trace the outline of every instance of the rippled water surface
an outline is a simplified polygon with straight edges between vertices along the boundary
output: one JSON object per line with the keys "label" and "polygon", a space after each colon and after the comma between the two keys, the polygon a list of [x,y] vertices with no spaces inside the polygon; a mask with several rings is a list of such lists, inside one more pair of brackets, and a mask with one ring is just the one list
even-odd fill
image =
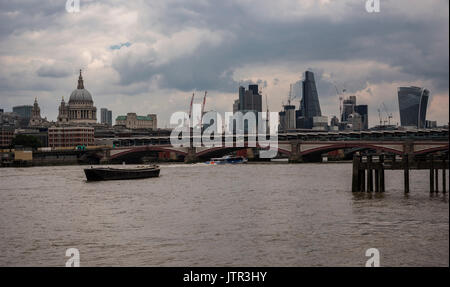
{"label": "rippled water surface", "polygon": [[431,196],[428,190],[428,174],[424,171],[411,171],[410,195],[403,195],[402,171],[386,171],[386,194],[351,194],[351,164],[257,164],[216,166],[175,164],[162,166],[161,177],[141,180],[86,183],[82,166],[15,168],[0,168],[0,266],[65,266],[65,249],[73,247],[80,249],[81,266],[252,266],[364,266],[366,249],[374,247],[380,249],[382,266],[449,266],[449,211],[448,196],[441,193]]}

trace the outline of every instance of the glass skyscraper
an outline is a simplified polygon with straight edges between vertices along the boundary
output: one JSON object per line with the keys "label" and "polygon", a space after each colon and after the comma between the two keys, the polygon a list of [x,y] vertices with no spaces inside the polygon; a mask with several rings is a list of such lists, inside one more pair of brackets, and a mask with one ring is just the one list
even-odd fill
{"label": "glass skyscraper", "polygon": [[426,113],[429,95],[429,91],[423,88],[411,86],[412,87],[398,87],[398,96],[400,115],[401,126],[407,126],[421,128],[425,128]]}
{"label": "glass skyscraper", "polygon": [[315,81],[313,72],[307,71],[306,70],[304,79],[302,83],[302,88],[303,96],[300,109],[301,108],[304,119],[304,128],[308,128],[308,129],[312,128],[313,122],[313,117],[321,116],[321,110]]}
{"label": "glass skyscraper", "polygon": [[23,105],[21,106],[14,106],[13,108],[13,112],[17,114],[21,117],[25,119],[29,120],[31,117],[33,106],[31,105]]}
{"label": "glass skyscraper", "polygon": [[112,111],[105,108],[102,108],[101,111],[101,123],[106,124],[110,126],[112,126]]}
{"label": "glass skyscraper", "polygon": [[361,129],[363,130],[367,130],[368,128],[368,105],[355,105],[354,110],[357,113],[361,116]]}

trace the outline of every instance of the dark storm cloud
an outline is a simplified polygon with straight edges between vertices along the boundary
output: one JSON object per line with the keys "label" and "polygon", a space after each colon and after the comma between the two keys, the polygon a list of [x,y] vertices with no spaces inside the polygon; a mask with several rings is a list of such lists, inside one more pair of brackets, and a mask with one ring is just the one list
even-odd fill
{"label": "dark storm cloud", "polygon": [[26,0],[16,0],[12,1],[0,1],[0,34],[2,37],[14,33],[18,33],[31,30],[45,29],[59,17],[60,17],[65,8],[61,3],[65,3],[65,1],[56,0],[44,1],[38,1],[34,0],[30,1]]}
{"label": "dark storm cloud", "polygon": [[[338,22],[329,19],[309,17],[300,18],[285,22],[272,20],[264,21],[264,15],[252,15],[250,11],[245,11],[238,5],[228,5],[225,0],[211,5],[180,4],[172,6],[164,16],[166,26],[177,27],[189,26],[209,29],[213,31],[226,30],[234,37],[225,40],[219,47],[202,47],[193,54],[177,58],[162,65],[157,65],[150,60],[131,65],[122,59],[113,63],[114,68],[119,72],[123,84],[147,80],[157,76],[161,77],[163,86],[186,91],[201,87],[228,92],[236,90],[236,83],[232,78],[232,71],[244,65],[263,63],[288,62],[297,63],[313,61],[343,61],[368,60],[386,64],[395,68],[407,75],[406,80],[413,80],[417,77],[432,80],[435,84],[435,88],[442,90],[448,89],[448,53],[436,49],[436,45],[446,40],[441,33],[445,30],[442,21],[427,18],[409,19],[399,17],[395,14],[381,13],[375,17],[366,13],[361,9],[355,11],[354,15]],[[372,83],[395,80],[385,74],[373,73],[367,79]],[[359,79],[351,84],[355,90],[363,88],[366,82]],[[355,5],[349,7],[356,10]]]}

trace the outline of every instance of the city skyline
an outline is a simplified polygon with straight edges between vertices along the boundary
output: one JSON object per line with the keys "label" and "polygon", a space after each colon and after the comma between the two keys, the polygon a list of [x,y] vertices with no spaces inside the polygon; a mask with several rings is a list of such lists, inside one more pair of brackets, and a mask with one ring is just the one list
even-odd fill
{"label": "city skyline", "polygon": [[[368,104],[370,127],[378,123],[377,109],[384,102],[393,116],[392,123],[400,123],[398,108],[397,88],[403,86],[419,86],[429,90],[428,120],[437,120],[439,125],[448,124],[448,1],[435,1],[424,4],[419,1],[405,9],[406,1],[385,2],[380,13],[368,14],[360,1],[321,1],[283,2],[275,6],[269,2],[251,2],[228,5],[221,3],[189,3],[165,5],[121,2],[112,4],[102,1],[94,3],[81,1],[80,13],[67,13],[61,3],[43,3],[27,5],[12,1],[1,4],[3,13],[0,58],[3,64],[0,70],[1,108],[9,112],[13,106],[31,105],[37,96],[41,109],[41,115],[55,121],[61,97],[69,98],[78,69],[82,67],[89,90],[95,95],[97,107],[107,107],[117,115],[132,111],[138,114],[158,113],[160,127],[165,127],[172,111],[187,111],[192,90],[197,89],[197,94],[208,89],[207,110],[230,111],[240,85],[256,83],[262,88],[263,98],[267,94],[270,111],[280,111],[282,102],[286,102],[291,84],[301,80],[303,72],[307,70],[314,72],[322,111],[328,118],[339,115],[339,102],[334,85],[347,90],[347,95],[356,95],[359,103]],[[152,19],[163,17],[164,21],[146,20],[148,15]],[[298,107],[299,98],[292,102]],[[35,17],[27,17],[39,11]]]}

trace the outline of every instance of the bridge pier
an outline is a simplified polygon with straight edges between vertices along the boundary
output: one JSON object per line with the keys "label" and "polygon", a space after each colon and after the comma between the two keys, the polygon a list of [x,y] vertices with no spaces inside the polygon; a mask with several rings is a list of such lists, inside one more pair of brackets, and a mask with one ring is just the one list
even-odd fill
{"label": "bridge pier", "polygon": [[199,161],[198,157],[196,155],[196,148],[194,147],[189,147],[186,155],[184,161],[184,163],[195,163]]}
{"label": "bridge pier", "polygon": [[288,160],[289,163],[302,163],[303,161],[300,149],[300,143],[292,143],[291,146],[291,153]]}
{"label": "bridge pier", "polygon": [[108,164],[110,161],[110,149],[104,149],[102,153],[102,157],[100,159],[100,164]]}

